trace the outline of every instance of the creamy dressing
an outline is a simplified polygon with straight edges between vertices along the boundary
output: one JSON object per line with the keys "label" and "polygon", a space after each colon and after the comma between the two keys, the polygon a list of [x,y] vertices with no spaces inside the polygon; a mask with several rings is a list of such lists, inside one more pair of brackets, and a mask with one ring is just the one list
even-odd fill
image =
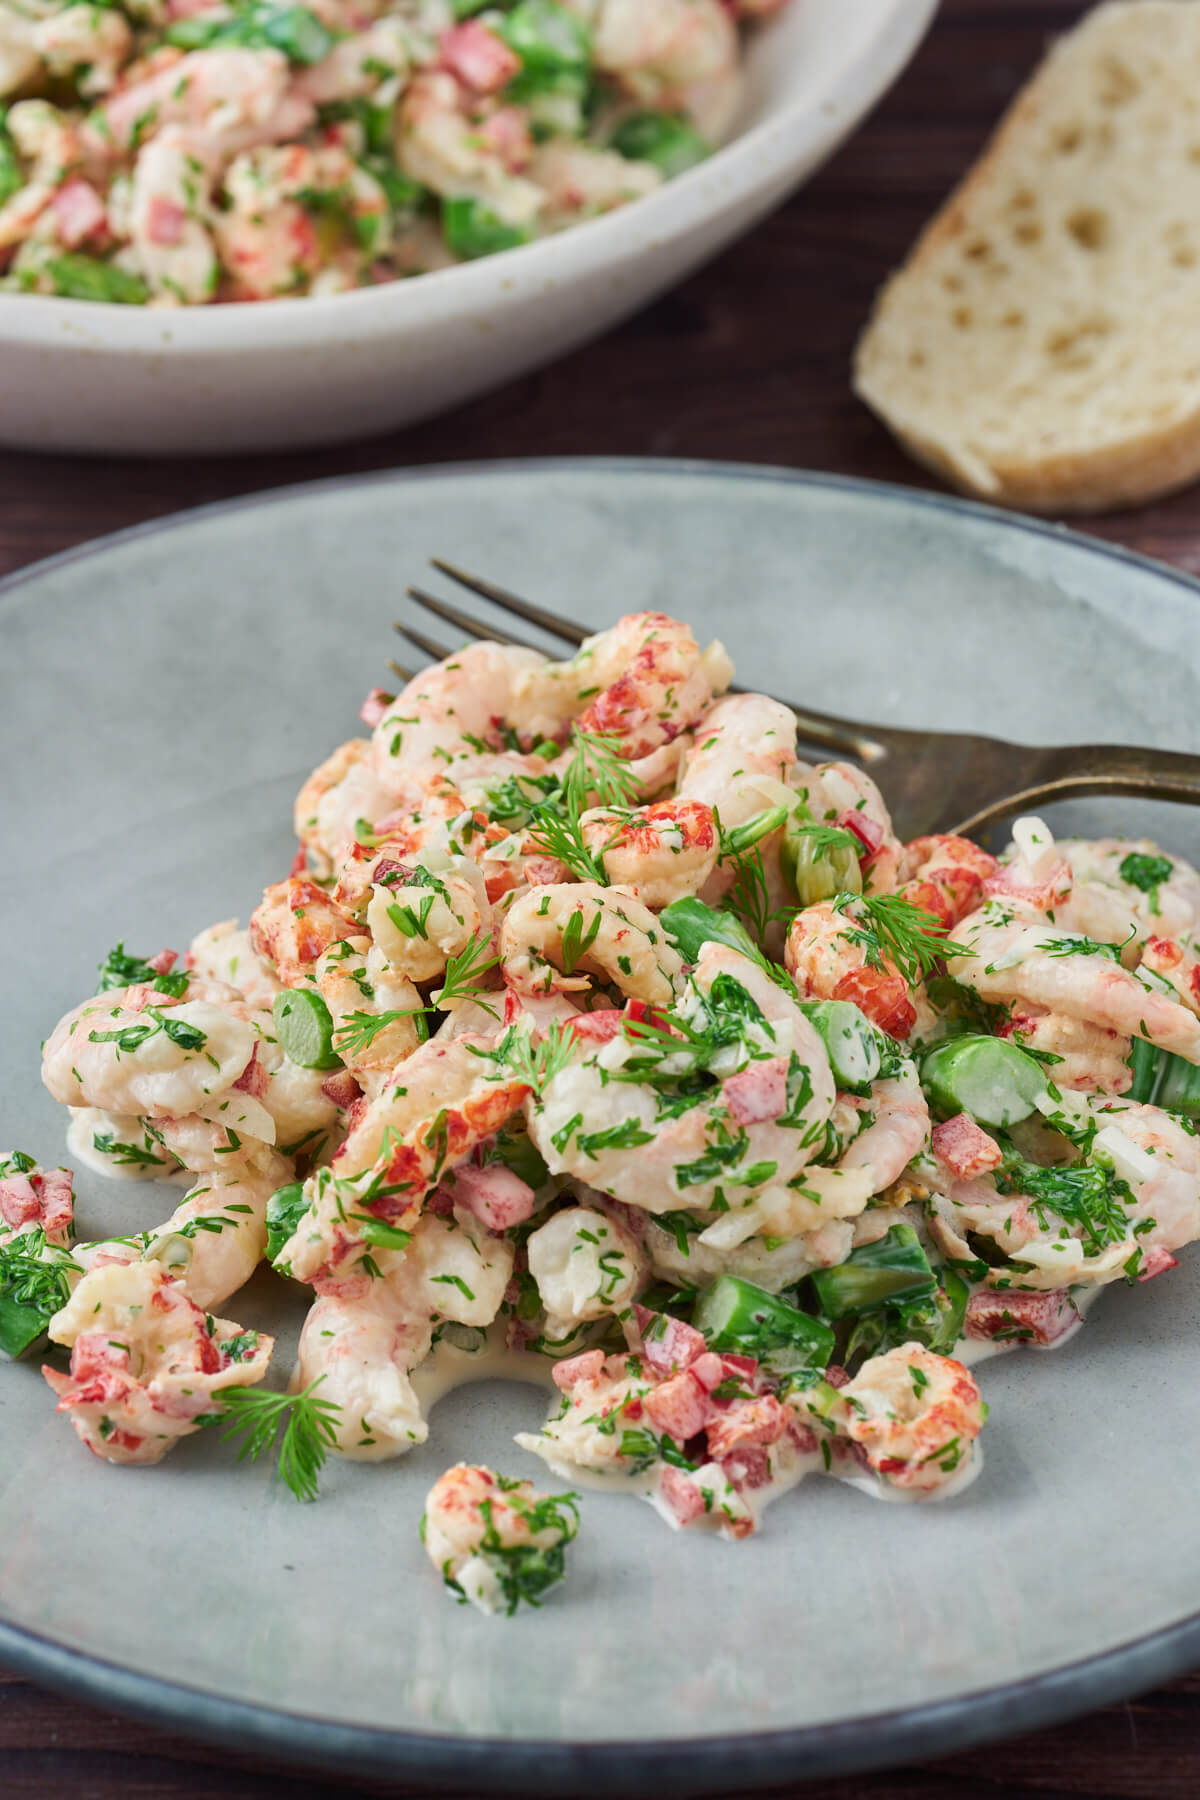
{"label": "creamy dressing", "polygon": [[[111,1131],[114,1123],[113,1115],[101,1109],[89,1107],[69,1108],[72,1116],[66,1133],[66,1143],[71,1160],[110,1179],[136,1181],[170,1180],[190,1185],[196,1177],[173,1163],[142,1164],[133,1162],[121,1163],[97,1150],[93,1140],[97,1130]],[[142,1134],[137,1121],[132,1121],[134,1140]]]}

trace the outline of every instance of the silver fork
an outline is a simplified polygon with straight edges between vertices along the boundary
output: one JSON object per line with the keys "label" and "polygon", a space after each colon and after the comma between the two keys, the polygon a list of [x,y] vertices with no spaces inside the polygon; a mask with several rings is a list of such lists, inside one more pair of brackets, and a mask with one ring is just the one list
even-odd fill
{"label": "silver fork", "polygon": [[[978,833],[1012,815],[1055,800],[1092,795],[1128,795],[1200,805],[1200,758],[1177,752],[1118,745],[1024,746],[987,736],[866,724],[815,711],[787,700],[798,720],[798,742],[833,757],[852,759],[864,765],[883,786],[898,834],[903,841],[931,832]],[[503,588],[434,557],[431,565],[463,588],[573,649],[593,633]],[[543,650],[547,647],[479,620],[454,605],[414,586],[407,593],[422,609],[469,638]],[[394,628],[423,654],[439,661],[453,651],[404,621],[397,621]],[[412,673],[396,661],[388,665],[406,681]]]}

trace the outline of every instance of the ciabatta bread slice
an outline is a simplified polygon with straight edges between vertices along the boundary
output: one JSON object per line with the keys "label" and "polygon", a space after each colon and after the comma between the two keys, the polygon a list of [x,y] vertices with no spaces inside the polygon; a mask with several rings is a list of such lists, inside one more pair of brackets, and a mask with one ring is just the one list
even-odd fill
{"label": "ciabatta bread slice", "polygon": [[1057,44],[1008,112],[983,156],[920,237],[907,262],[882,291],[856,354],[855,389],[915,455],[965,492],[1039,513],[1093,511],[1133,503],[1184,485],[1200,474],[1200,0],[1125,0],[1100,6]]}

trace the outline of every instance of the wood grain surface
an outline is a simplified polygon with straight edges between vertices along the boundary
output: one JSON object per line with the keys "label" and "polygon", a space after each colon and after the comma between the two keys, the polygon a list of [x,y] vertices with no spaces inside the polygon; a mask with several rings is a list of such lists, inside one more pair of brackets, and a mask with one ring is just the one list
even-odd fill
{"label": "wood grain surface", "polygon": [[[928,40],[889,98],[822,174],[743,243],[623,328],[564,361],[439,420],[380,440],[322,452],[199,461],[47,459],[0,452],[0,574],[107,532],[195,505],[329,475],[413,464],[532,454],[650,454],[761,462],[850,473],[919,486],[932,486],[849,393],[847,374],[851,349],[878,284],[964,169],[1050,36],[1086,10],[1074,0],[946,0]],[[1120,1800],[1196,1800],[1200,1793],[1200,1674],[1081,1721],[958,1757],[884,1774],[805,1786],[805,1800],[1047,1800],[1082,1795]],[[0,1673],[0,1797],[86,1796],[88,1800],[313,1800],[347,1788],[325,1777],[280,1771],[107,1715]],[[1200,574],[1200,489],[1159,504],[1086,523],[1085,529]],[[366,1786],[352,1791],[399,1794],[417,1790]]]}

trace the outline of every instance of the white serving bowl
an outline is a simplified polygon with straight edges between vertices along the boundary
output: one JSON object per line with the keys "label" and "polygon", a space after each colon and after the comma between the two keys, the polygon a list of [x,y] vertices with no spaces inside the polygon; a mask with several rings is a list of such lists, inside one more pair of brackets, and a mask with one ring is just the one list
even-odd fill
{"label": "white serving bowl", "polygon": [[378,433],[423,418],[558,356],[628,315],[747,230],[827,157],[891,83],[921,39],[938,0],[794,0],[784,13],[758,31],[749,49],[747,94],[739,134],[711,160],[626,209],[523,248],[414,279],[331,297],[165,310],[0,293],[0,446],[95,453],[224,453],[310,446]]}

